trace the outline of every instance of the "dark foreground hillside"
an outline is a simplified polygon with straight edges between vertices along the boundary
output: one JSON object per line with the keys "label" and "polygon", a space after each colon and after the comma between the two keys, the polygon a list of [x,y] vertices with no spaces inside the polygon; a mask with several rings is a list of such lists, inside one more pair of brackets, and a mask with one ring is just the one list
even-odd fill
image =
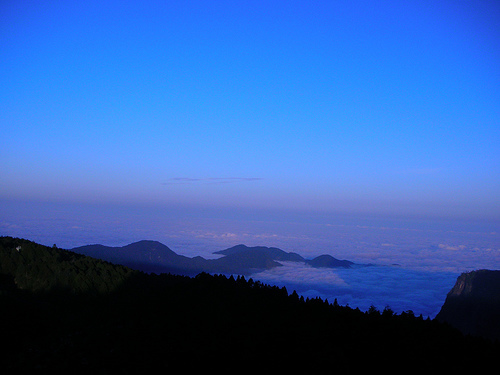
{"label": "dark foreground hillside", "polygon": [[289,370],[328,373],[343,373],[370,369],[399,370],[457,370],[486,368],[495,364],[500,352],[499,346],[486,340],[464,336],[458,331],[445,324],[416,317],[411,312],[395,315],[389,310],[364,312],[318,299],[304,300],[292,292],[290,296],[284,288],[273,287],[239,277],[235,278],[202,273],[193,278],[167,274],[149,275],[66,251],[42,246],[28,241],[3,237],[0,242],[0,333],[5,349],[0,352],[0,365],[3,373],[138,373],[175,371],[196,369],[229,371],[256,370],[268,372]]}

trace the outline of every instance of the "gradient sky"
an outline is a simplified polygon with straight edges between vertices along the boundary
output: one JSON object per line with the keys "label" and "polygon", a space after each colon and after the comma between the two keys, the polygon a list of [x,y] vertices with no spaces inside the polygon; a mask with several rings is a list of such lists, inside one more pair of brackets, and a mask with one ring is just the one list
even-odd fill
{"label": "gradient sky", "polygon": [[1,1],[0,13],[0,198],[12,200],[131,204],[225,208],[305,209],[320,212],[360,212],[500,219],[500,3],[496,1],[114,1],[43,1]]}

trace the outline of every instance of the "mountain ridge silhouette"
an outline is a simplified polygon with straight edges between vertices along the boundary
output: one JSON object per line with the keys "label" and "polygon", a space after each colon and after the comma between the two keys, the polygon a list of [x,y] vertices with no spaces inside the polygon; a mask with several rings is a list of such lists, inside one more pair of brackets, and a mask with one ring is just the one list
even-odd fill
{"label": "mountain ridge silhouette", "polygon": [[114,247],[97,244],[74,247],[72,251],[123,265],[146,272],[162,273],[167,272],[193,276],[201,272],[236,274],[247,275],[256,272],[283,266],[279,261],[301,262],[317,268],[321,267],[330,268],[349,268],[356,263],[350,261],[337,259],[330,255],[321,255],[313,259],[306,259],[297,253],[284,251],[275,247],[256,246],[251,247],[241,244],[222,250],[213,252],[215,254],[224,256],[217,259],[206,259],[200,256],[190,257],[179,255],[161,242],[150,240],[142,240],[120,247]]}

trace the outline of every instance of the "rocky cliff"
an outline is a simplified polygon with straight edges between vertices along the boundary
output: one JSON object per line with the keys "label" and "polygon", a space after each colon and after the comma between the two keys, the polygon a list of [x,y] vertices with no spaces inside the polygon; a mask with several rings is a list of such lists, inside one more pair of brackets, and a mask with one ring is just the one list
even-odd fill
{"label": "rocky cliff", "polygon": [[459,329],[464,333],[500,340],[500,271],[484,270],[479,270],[466,273],[462,273],[457,279],[456,283],[448,294],[445,302],[436,318],[437,320],[445,322]]}

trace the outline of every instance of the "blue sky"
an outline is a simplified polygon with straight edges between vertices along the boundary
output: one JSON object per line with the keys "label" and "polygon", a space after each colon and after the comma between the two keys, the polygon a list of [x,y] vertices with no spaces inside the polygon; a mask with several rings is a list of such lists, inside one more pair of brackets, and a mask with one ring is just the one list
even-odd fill
{"label": "blue sky", "polygon": [[497,1],[213,1],[49,1],[4,1],[0,6],[0,174],[0,198],[4,200],[155,205],[170,207],[291,209],[325,213],[338,212],[494,219],[500,219],[500,7]]}

